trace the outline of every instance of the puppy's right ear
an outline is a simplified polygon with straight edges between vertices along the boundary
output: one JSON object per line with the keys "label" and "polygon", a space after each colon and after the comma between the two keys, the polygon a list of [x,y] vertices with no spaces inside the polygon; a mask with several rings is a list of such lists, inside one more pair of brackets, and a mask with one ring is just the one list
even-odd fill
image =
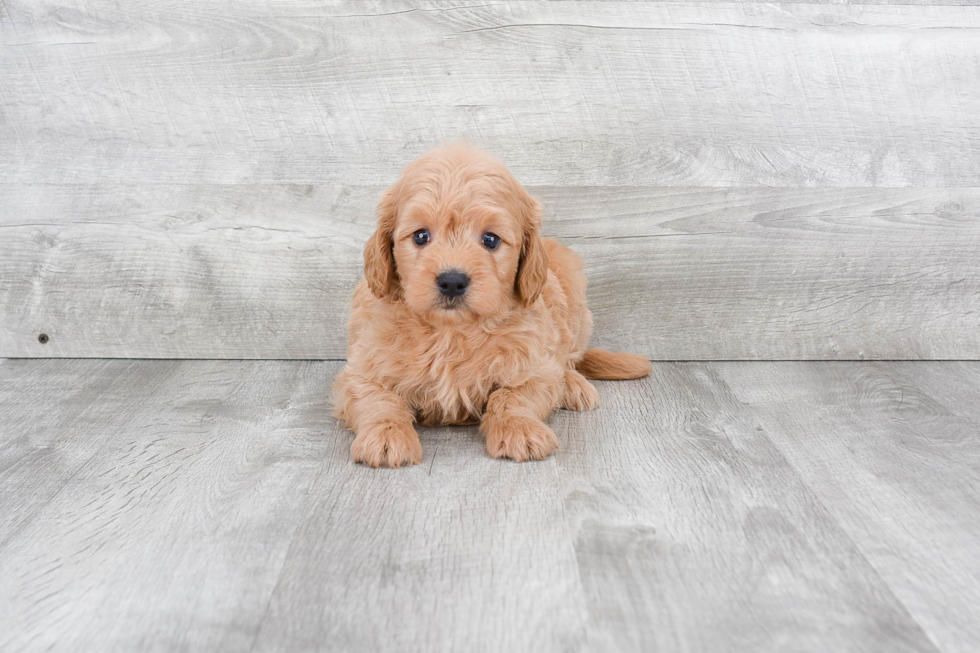
{"label": "puppy's right ear", "polygon": [[389,298],[396,294],[400,286],[394,260],[393,245],[393,235],[397,214],[397,202],[392,188],[382,195],[377,209],[378,223],[377,229],[367,242],[364,249],[364,272],[366,281],[373,295],[380,299]]}

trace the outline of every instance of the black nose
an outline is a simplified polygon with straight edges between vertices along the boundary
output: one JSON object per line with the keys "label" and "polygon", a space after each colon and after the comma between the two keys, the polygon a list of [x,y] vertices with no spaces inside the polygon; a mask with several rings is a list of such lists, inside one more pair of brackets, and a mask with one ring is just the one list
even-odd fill
{"label": "black nose", "polygon": [[439,290],[444,296],[451,298],[463,295],[468,287],[470,280],[466,274],[453,270],[452,271],[444,272],[438,275],[436,279],[436,283]]}

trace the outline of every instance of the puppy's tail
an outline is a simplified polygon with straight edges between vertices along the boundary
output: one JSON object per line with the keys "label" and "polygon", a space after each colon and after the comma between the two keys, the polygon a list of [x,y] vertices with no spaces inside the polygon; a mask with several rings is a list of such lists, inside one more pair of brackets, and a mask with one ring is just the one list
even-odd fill
{"label": "puppy's tail", "polygon": [[599,348],[592,348],[585,351],[583,358],[576,364],[576,369],[588,379],[605,380],[614,380],[635,379],[648,375],[651,371],[650,361],[638,354],[619,352],[612,352]]}

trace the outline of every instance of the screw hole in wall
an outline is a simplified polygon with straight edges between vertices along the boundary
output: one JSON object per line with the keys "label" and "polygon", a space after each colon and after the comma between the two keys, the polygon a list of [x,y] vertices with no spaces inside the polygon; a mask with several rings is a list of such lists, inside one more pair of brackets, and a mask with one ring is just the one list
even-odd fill
{"label": "screw hole in wall", "polygon": [[49,340],[49,336],[45,333],[41,333],[38,337],[38,341],[42,344],[46,344]]}

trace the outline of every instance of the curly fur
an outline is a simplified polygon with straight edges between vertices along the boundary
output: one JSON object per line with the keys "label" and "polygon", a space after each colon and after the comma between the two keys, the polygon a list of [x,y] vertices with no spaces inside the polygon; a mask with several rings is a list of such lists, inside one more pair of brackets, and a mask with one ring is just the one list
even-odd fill
{"label": "curly fur", "polygon": [[[490,455],[519,461],[545,458],[559,446],[556,435],[543,421],[557,407],[588,411],[599,404],[599,394],[585,378],[634,378],[649,373],[649,361],[637,355],[586,349],[593,322],[585,301],[586,282],[580,257],[554,240],[540,238],[541,207],[503,165],[484,152],[454,144],[432,151],[407,166],[394,186],[384,193],[378,205],[378,225],[364,249],[365,279],[355,290],[349,324],[348,363],[334,383],[334,413],[356,433],[351,449],[354,460],[374,467],[416,464],[422,461],[422,447],[413,424],[480,424]],[[470,283],[460,303],[449,307],[437,289],[436,276],[450,268],[468,274]],[[484,232],[497,233],[502,244],[492,252],[481,244]],[[431,241],[419,248],[411,236],[422,228],[429,230]]]}

